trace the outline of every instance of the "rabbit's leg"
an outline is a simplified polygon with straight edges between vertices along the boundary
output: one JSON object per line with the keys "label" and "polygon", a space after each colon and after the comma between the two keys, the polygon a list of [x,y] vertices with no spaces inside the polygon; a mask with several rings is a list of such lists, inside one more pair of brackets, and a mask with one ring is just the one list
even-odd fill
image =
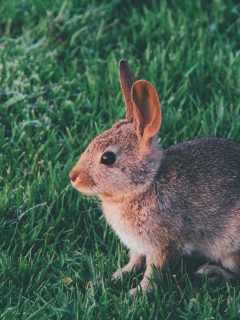
{"label": "rabbit's leg", "polygon": [[166,251],[162,251],[160,255],[158,252],[158,255],[154,257],[150,257],[146,259],[146,266],[147,264],[146,270],[144,274],[144,276],[139,286],[130,290],[130,294],[133,299],[136,295],[137,291],[141,291],[139,290],[145,291],[149,294],[151,292],[153,288],[152,284],[152,280],[154,276],[153,271],[152,265],[154,265],[159,275],[160,274],[168,267],[168,266],[170,254]]}
{"label": "rabbit's leg", "polygon": [[237,275],[234,274],[229,271],[226,270],[219,266],[215,265],[211,265],[206,263],[196,270],[195,274],[196,276],[200,276],[204,274],[209,274],[209,276],[208,278],[211,283],[215,283],[218,281],[219,275],[221,275],[225,278],[231,280],[229,281],[234,281],[237,279]]}
{"label": "rabbit's leg", "polygon": [[122,268],[117,270],[112,276],[111,279],[112,281],[116,281],[118,279],[122,277],[120,276],[125,276],[132,270],[137,271],[141,269],[144,263],[145,259],[145,257],[141,255],[140,255],[135,251],[130,249],[129,253],[130,259],[127,265]]}
{"label": "rabbit's leg", "polygon": [[142,291],[145,291],[149,293],[152,291],[152,285],[149,279],[153,278],[152,277],[153,272],[151,264],[148,264],[146,270],[144,274],[144,276],[140,284],[141,285],[136,288],[132,288],[129,293],[132,298],[135,298],[138,290],[139,292],[142,288]]}

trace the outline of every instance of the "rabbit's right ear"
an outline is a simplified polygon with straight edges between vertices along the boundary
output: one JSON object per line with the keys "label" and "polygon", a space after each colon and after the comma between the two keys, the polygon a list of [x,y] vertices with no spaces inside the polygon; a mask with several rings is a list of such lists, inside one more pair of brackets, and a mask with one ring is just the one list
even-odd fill
{"label": "rabbit's right ear", "polygon": [[133,72],[129,66],[127,62],[127,60],[123,59],[119,61],[119,73],[121,86],[123,93],[125,101],[126,109],[126,119],[130,122],[134,121],[133,120],[133,108],[131,96],[131,90],[133,85],[137,80]]}

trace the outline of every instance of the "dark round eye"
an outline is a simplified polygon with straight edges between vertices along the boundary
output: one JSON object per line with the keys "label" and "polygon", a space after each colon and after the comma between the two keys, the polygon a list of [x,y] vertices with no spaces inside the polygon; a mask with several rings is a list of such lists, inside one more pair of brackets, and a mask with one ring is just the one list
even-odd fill
{"label": "dark round eye", "polygon": [[106,165],[110,165],[114,164],[114,163],[116,160],[116,155],[112,152],[107,152],[103,154],[101,158],[101,163]]}

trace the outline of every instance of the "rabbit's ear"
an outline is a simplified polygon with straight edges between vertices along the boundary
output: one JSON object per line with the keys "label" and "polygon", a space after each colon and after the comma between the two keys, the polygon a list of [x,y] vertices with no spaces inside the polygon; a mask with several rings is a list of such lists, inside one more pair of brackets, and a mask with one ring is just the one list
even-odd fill
{"label": "rabbit's ear", "polygon": [[133,85],[137,80],[133,72],[129,66],[127,62],[127,60],[123,59],[119,61],[119,73],[121,86],[123,93],[125,101],[126,107],[126,119],[130,122],[134,121],[133,120],[133,109],[131,95],[131,90]]}
{"label": "rabbit's ear", "polygon": [[149,142],[152,137],[157,134],[160,128],[161,124],[161,106],[158,97],[157,93],[153,85],[149,82],[145,80],[139,80],[133,84],[131,93],[133,105],[133,115],[134,119],[133,120],[134,124],[145,142]]}

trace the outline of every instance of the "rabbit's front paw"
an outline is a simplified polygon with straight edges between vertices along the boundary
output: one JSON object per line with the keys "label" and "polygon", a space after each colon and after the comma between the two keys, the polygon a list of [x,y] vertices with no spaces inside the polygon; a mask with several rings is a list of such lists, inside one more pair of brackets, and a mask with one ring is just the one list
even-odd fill
{"label": "rabbit's front paw", "polygon": [[138,289],[136,288],[132,288],[129,292],[129,293],[132,299],[133,298],[134,299],[136,297]]}
{"label": "rabbit's front paw", "polygon": [[139,292],[143,291],[141,292],[147,292],[145,293],[149,294],[151,293],[153,288],[151,284],[151,283],[148,282],[147,286],[146,284],[145,286],[146,282],[145,284],[146,281],[142,281],[140,285],[138,287],[134,288],[132,288],[129,292],[129,293],[131,297],[131,298],[135,298],[137,294],[137,290]]}
{"label": "rabbit's front paw", "polygon": [[111,280],[112,282],[116,282],[117,280],[122,278],[126,276],[128,272],[123,270],[124,269],[119,269],[112,275]]}

